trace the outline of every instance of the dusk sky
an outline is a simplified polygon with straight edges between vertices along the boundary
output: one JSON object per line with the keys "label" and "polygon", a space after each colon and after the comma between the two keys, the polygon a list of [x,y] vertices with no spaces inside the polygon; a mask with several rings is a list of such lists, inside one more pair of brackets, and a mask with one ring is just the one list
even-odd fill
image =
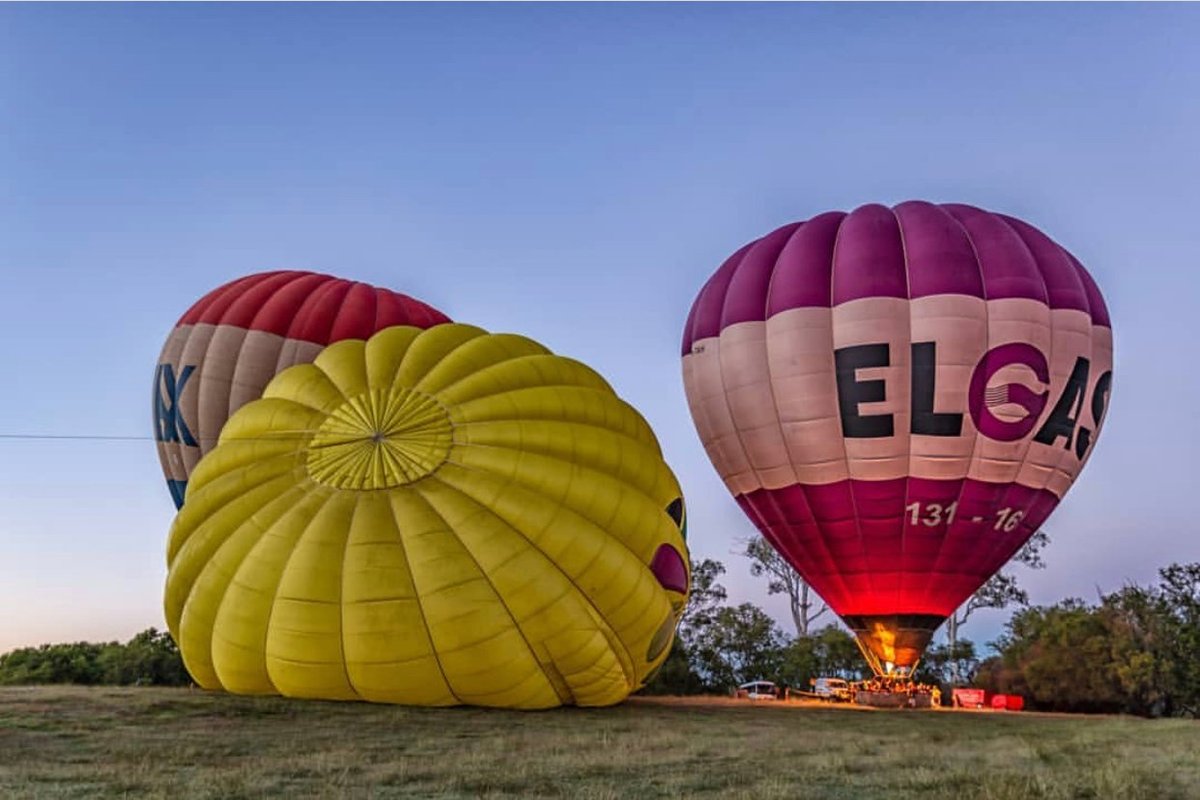
{"label": "dusk sky", "polygon": [[[1029,220],[1075,254],[1100,284],[1111,310],[1116,346],[1113,392],[1105,429],[1087,469],[1048,523],[1047,569],[1021,577],[1037,604],[1148,582],[1169,562],[1200,561],[1197,523],[1200,371],[1195,369],[1200,292],[1200,7],[1192,5],[408,5],[0,5],[0,650],[52,641],[127,639],[146,626],[164,627],[165,542],[174,512],[151,440],[151,385],[159,349],[179,315],[205,292],[242,274],[280,268],[312,269],[393,288],[429,302],[459,321],[526,335],[598,369],[651,423],[688,499],[692,555],[723,560],[731,600],[760,603],[789,629],[785,607],[732,551],[753,530],[711,467],[690,420],[680,374],[679,343],[688,307],[706,279],[737,247],[783,224],[829,210],[914,199],[967,203]],[[981,642],[995,637],[1006,614],[973,618],[964,634]]]}

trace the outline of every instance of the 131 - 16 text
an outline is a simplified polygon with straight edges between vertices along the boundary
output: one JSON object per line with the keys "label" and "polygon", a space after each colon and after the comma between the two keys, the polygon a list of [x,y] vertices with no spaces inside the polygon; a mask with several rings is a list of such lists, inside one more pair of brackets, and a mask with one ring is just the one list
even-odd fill
{"label": "131 - 16 text", "polygon": [[[958,501],[949,504],[913,502],[905,507],[911,525],[923,525],[927,527],[934,527],[944,524],[948,526],[953,523],[958,505]],[[1025,511],[1008,507],[995,511],[993,529],[1008,532],[1013,531],[1025,515]],[[977,516],[969,520],[974,523],[990,521],[983,517]]]}

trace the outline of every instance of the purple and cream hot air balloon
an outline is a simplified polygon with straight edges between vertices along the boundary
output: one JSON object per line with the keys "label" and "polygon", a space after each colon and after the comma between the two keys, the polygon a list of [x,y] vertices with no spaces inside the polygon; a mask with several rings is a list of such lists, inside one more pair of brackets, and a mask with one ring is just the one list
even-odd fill
{"label": "purple and cream hot air balloon", "polygon": [[736,251],[705,284],[691,309],[683,339],[683,374],[691,413],[708,455],[737,501],[767,539],[854,630],[867,659],[879,674],[914,666],[937,627],[1010,558],[1052,513],[1091,455],[1103,420],[1112,380],[1112,330],[1104,301],[1093,279],[1071,254],[1026,222],[969,206],[915,201],[825,214],[783,227]]}

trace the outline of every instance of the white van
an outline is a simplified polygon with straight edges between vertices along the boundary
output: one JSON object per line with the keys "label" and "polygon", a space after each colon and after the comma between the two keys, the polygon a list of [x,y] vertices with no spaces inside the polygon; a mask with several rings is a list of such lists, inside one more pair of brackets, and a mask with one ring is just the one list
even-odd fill
{"label": "white van", "polygon": [[766,699],[773,700],[777,698],[777,691],[776,686],[772,681],[759,681],[746,682],[737,688],[736,696],[747,698],[753,700],[762,700]]}
{"label": "white van", "polygon": [[829,701],[850,701],[850,687],[846,680],[838,678],[817,678],[814,683],[814,693],[821,699]]}

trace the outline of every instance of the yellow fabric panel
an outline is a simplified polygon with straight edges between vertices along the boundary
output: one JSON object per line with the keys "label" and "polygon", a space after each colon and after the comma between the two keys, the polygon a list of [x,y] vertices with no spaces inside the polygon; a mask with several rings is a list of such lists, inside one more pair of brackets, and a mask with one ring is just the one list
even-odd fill
{"label": "yellow fabric panel", "polygon": [[481,368],[456,382],[437,391],[440,401],[449,406],[461,404],[467,400],[477,399],[531,386],[573,386],[605,392],[611,392],[611,388],[598,374],[578,363],[552,354],[535,354],[515,358]]}
{"label": "yellow fabric panel", "polygon": [[472,339],[487,335],[486,331],[470,325],[456,324],[438,327],[443,329],[434,337],[420,336],[415,337],[405,353],[398,370],[393,379],[393,385],[397,384],[409,387],[415,387],[425,375],[449,354],[459,347]]}
{"label": "yellow fabric panel", "polygon": [[294,441],[285,436],[273,439],[252,439],[231,441],[223,448],[221,456],[205,461],[203,471],[199,474],[204,482],[213,481],[224,475],[252,465],[263,474],[278,474],[289,469],[298,462]]}
{"label": "yellow fabric panel", "polygon": [[527,338],[512,334],[496,334],[480,336],[467,340],[448,353],[425,373],[413,388],[426,394],[437,395],[447,388],[478,373],[481,366],[509,362],[522,357],[547,355],[548,349]]}
{"label": "yellow fabric panel", "polygon": [[263,397],[268,398],[282,397],[316,411],[327,413],[344,402],[345,396],[330,378],[325,371],[311,364],[302,364],[287,370],[286,378],[281,374],[264,390]]}
{"label": "yellow fabric panel", "polygon": [[[392,494],[393,508],[420,601],[421,610],[451,692],[463,702],[490,705],[510,705],[504,698],[535,672],[535,665],[510,614],[506,610],[488,579],[448,521],[417,491],[405,489]],[[487,702],[491,695],[499,700]]]}
{"label": "yellow fabric panel", "polygon": [[356,494],[332,493],[291,549],[276,590],[266,638],[266,662],[271,681],[284,695],[339,699],[356,697],[345,670],[342,643],[341,596],[342,588],[342,560],[356,506]]}
{"label": "yellow fabric panel", "polygon": [[269,398],[253,403],[253,407],[245,406],[230,417],[222,429],[219,444],[235,441],[284,440],[295,442],[312,433],[324,418],[323,414],[294,401],[277,398]]}
{"label": "yellow fabric panel", "polygon": [[[286,561],[289,545],[324,501],[326,493],[322,491],[281,498],[264,508],[264,513],[250,518],[232,530],[201,567],[186,598],[179,624],[182,637],[180,648],[189,671],[205,688],[217,688],[200,680],[193,668],[193,661],[211,669],[218,685],[224,685],[232,691],[263,693],[272,689],[260,657],[265,647],[265,634],[279,572]],[[195,562],[194,552],[181,553],[177,563]],[[230,588],[239,572],[242,578],[234,588],[232,602],[226,605]],[[227,610],[221,622],[231,622],[229,626],[216,624],[224,606]],[[168,582],[174,578],[174,573],[169,573]]]}
{"label": "yellow fabric panel", "polygon": [[[468,451],[478,447],[498,448],[541,455],[562,460],[567,467],[576,465],[602,473],[628,485],[634,486],[663,507],[680,494],[678,484],[658,456],[657,448],[608,430],[598,431],[581,424],[541,420],[504,420],[458,425],[455,429],[456,442]],[[620,447],[612,447],[614,437],[621,437]]]}
{"label": "yellow fabric panel", "polygon": [[679,547],[683,537],[664,513],[660,519],[654,514],[663,508],[638,490],[605,474],[579,465],[529,452],[478,447],[452,449],[449,463],[438,473],[441,479],[454,482],[464,491],[483,495],[489,504],[502,503],[518,486],[528,490],[532,499],[553,498],[556,506],[573,511],[607,532],[621,531],[620,537],[609,536],[613,542],[631,550],[637,560],[649,562],[657,545],[665,541]]}
{"label": "yellow fabric panel", "polygon": [[448,705],[457,703],[437,662],[387,493],[381,492],[357,492],[357,504],[342,564],[343,578],[342,610],[343,616],[343,641],[347,675],[363,699],[421,705]]}
{"label": "yellow fabric panel", "polygon": [[685,595],[666,589],[650,567],[663,549],[674,550],[686,571],[687,546],[668,509],[681,516],[681,495],[648,424],[593,371],[518,335],[492,335],[472,326],[442,325],[426,331],[392,327],[363,342],[343,341],[324,350],[313,363],[286,370],[227,423],[221,442],[198,466],[170,536],[165,609],[189,670],[202,686],[238,692],[433,705],[467,704],[519,708],[615,704],[639,687],[665,657]]}
{"label": "yellow fabric panel", "polygon": [[[168,545],[168,560],[173,563],[178,551],[202,535],[222,536],[227,532],[229,523],[237,523],[248,515],[255,513],[271,500],[285,493],[296,492],[297,470],[293,463],[294,455],[283,458],[274,458],[250,464],[242,471],[221,475],[209,485],[210,489],[203,500],[187,511],[180,511],[173,526]],[[201,545],[189,544],[194,548]]]}
{"label": "yellow fabric panel", "polygon": [[[556,662],[545,643],[568,633],[588,633],[590,662],[605,658],[609,669],[618,668],[629,683],[637,679],[637,666],[624,645],[607,646],[618,639],[605,618],[617,609],[616,601],[629,591],[629,584],[644,572],[639,564],[621,560],[627,555],[612,537],[590,529],[583,520],[573,519],[574,525],[565,524],[553,503],[540,496],[512,492],[492,497],[493,504],[482,504],[449,486],[452,470],[443,470],[437,481],[426,481],[418,488],[456,530],[501,597],[506,608],[526,636],[531,651],[544,668],[553,665],[552,675],[561,676],[577,698],[585,686],[578,685],[577,669]],[[589,607],[601,606],[600,614],[590,614]],[[633,574],[619,575],[621,566]],[[448,484],[439,486],[443,475]]]}
{"label": "yellow fabric panel", "polygon": [[368,391],[368,379],[365,355],[365,341],[352,339],[340,341],[326,347],[314,360],[313,366],[323,371],[332,383],[345,398],[353,398]]}
{"label": "yellow fabric panel", "polygon": [[593,426],[623,434],[658,449],[657,440],[643,419],[630,407],[623,403],[612,403],[602,391],[574,386],[536,386],[508,391],[465,401],[460,405],[446,406],[453,423],[483,422],[496,420],[557,421]]}
{"label": "yellow fabric panel", "polygon": [[396,326],[379,332],[368,340],[364,354],[367,370],[367,379],[369,384],[376,387],[393,385],[398,370],[413,341],[421,333],[419,329],[407,326]]}
{"label": "yellow fabric panel", "polygon": [[[592,631],[596,626],[581,603],[579,592],[568,574],[550,560],[526,537],[498,514],[488,513],[486,508],[448,486],[427,480],[417,489],[460,536],[471,557],[479,566],[500,599],[504,609],[519,628],[529,652],[543,670],[553,662],[545,648],[546,640],[566,631]],[[570,685],[571,676],[560,665],[548,677],[561,677]]]}
{"label": "yellow fabric panel", "polygon": [[[256,487],[206,518],[194,513],[187,518],[180,514],[173,529],[173,554],[170,558],[166,604],[168,623],[178,621],[182,616],[184,605],[191,594],[200,575],[224,544],[242,527],[251,527],[260,532],[304,498],[304,490],[296,485],[296,478],[292,475],[284,475],[269,483]],[[202,521],[189,529],[182,526],[195,520]]]}

